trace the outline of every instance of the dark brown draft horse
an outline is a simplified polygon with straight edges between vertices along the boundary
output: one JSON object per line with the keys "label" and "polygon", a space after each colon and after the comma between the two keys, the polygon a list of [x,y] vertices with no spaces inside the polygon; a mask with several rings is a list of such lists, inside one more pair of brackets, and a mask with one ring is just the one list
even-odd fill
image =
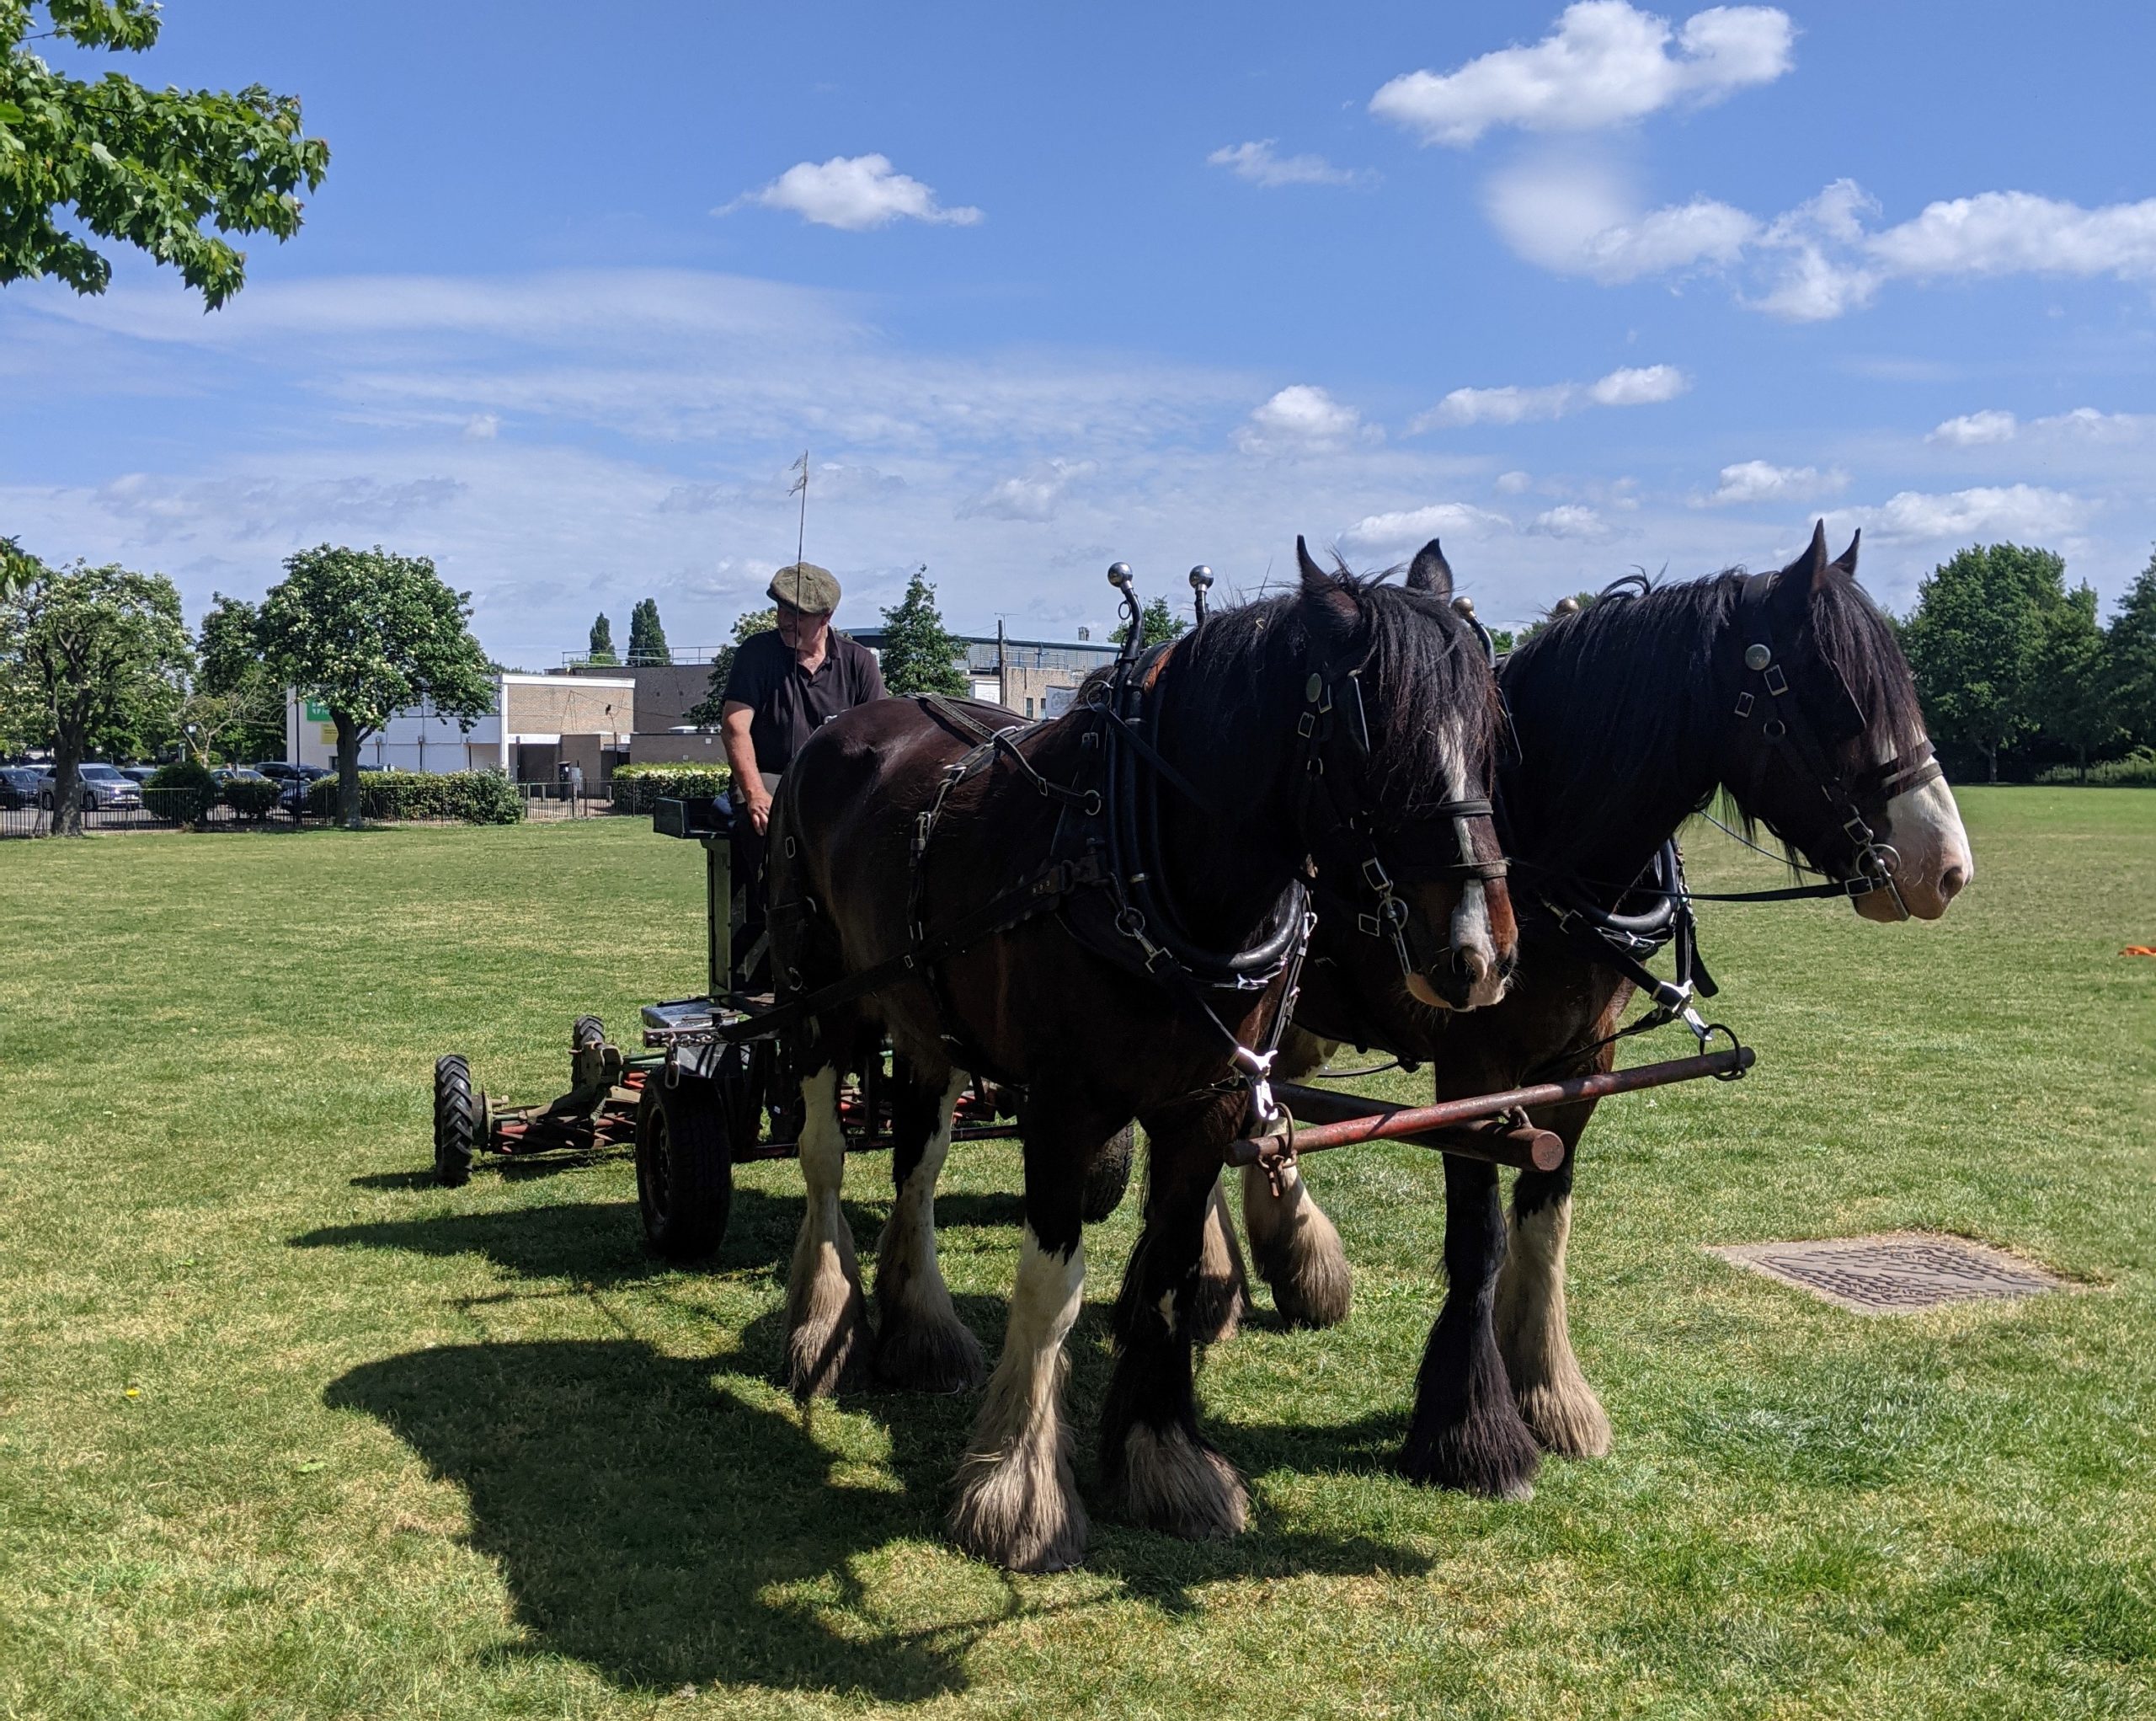
{"label": "dark brown draft horse", "polygon": [[[1886,623],[1855,583],[1857,543],[1830,562],[1822,526],[1797,561],[1769,575],[1732,574],[1631,592],[1617,586],[1582,613],[1555,619],[1503,662],[1499,680],[1518,743],[1502,755],[1497,804],[1520,918],[1520,979],[1501,1007],[1465,1017],[1403,1008],[1362,983],[1369,951],[1322,910],[1295,1021],[1307,1033],[1431,1062],[1440,1100],[1609,1068],[1634,981],[1610,953],[1632,938],[1645,954],[1677,930],[1657,854],[1719,788],[1794,853],[1846,888],[1857,913],[1876,922],[1938,918],[1974,875],[1974,862],[1951,794],[1931,756],[1909,669]],[[1501,1495],[1526,1492],[1543,1449],[1582,1457],[1608,1451],[1609,1424],[1569,1344],[1563,1283],[1575,1146],[1594,1109],[1591,1102],[1536,1116],[1569,1150],[1560,1171],[1521,1173],[1514,1187],[1509,1241],[1494,1166],[1446,1157],[1448,1297],[1429,1339],[1401,1464],[1415,1479]],[[1276,1200],[1262,1177],[1246,1177],[1243,1202],[1254,1259],[1289,1319],[1323,1325],[1346,1313],[1349,1279],[1337,1235],[1298,1181]],[[1451,576],[1434,542],[1418,558],[1409,580],[1449,590]],[[1326,1049],[1299,1038],[1283,1052],[1283,1069],[1311,1067]]]}
{"label": "dark brown draft horse", "polygon": [[[1502,997],[1515,936],[1486,797],[1495,733],[1495,688],[1476,640],[1438,593],[1412,592],[1319,569],[1299,548],[1299,591],[1217,613],[1119,678],[1096,677],[1068,716],[983,740],[1001,708],[900,698],[857,708],[819,731],[784,778],[772,827],[771,918],[783,997],[857,979],[1038,890],[1046,906],[890,985],[818,1013],[792,1046],[807,1111],[800,1151],[808,1202],[788,1282],[789,1371],[798,1394],[837,1391],[870,1369],[895,1384],[952,1391],[979,1379],[979,1348],[954,1314],[936,1257],[931,1203],[956,1100],[970,1072],[1019,1089],[1026,1224],[1005,1344],[958,1476],[953,1533],[970,1551],[1016,1569],[1054,1569],[1080,1559],[1087,1537],[1060,1406],[1064,1340],[1078,1312],[1083,1278],[1081,1194],[1090,1161],[1134,1117],[1152,1139],[1145,1224],[1115,1311],[1116,1356],[1100,1450],[1103,1483],[1122,1513],[1191,1538],[1234,1533],[1246,1519],[1242,1479],[1198,1434],[1192,1376],[1196,1262],[1224,1149],[1254,1109],[1251,1080],[1300,959],[1312,861],[1365,878],[1412,969],[1366,970],[1367,983],[1437,1006],[1473,1007]],[[896,1203],[879,1247],[873,1337],[839,1198],[845,1160],[835,1098],[840,1077],[887,1031],[911,1090],[894,1116]]]}

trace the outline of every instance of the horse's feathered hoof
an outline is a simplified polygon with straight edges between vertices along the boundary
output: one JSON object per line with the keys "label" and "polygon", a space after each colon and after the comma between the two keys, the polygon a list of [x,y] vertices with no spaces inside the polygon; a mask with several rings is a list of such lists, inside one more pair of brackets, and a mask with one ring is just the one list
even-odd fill
{"label": "horse's feathered hoof", "polygon": [[1201,1345],[1223,1342],[1235,1336],[1248,1303],[1246,1272],[1226,1203],[1216,1184],[1209,1201],[1195,1281],[1184,1305],[1191,1341]]}
{"label": "horse's feathered hoof", "polygon": [[866,1303],[851,1261],[851,1248],[843,1238],[834,1243],[804,1229],[790,1278],[787,1307],[787,1380],[798,1402],[852,1390],[866,1383],[873,1344]]}
{"label": "horse's feathered hoof", "polygon": [[1472,1414],[1460,1422],[1427,1432],[1412,1427],[1398,1464],[1402,1473],[1417,1484],[1447,1488],[1494,1498],[1518,1500],[1530,1499],[1541,1450],[1508,1398],[1490,1411]]}
{"label": "horse's feathered hoof", "polygon": [[1587,1382],[1574,1370],[1572,1378],[1539,1384],[1519,1393],[1518,1402],[1521,1414],[1537,1441],[1546,1451],[1565,1458],[1594,1459],[1608,1456],[1614,1446],[1612,1430],[1606,1413]]}
{"label": "horse's feathered hoof", "polygon": [[1248,1491],[1241,1475],[1221,1453],[1177,1425],[1161,1430],[1139,1423],[1131,1427],[1123,1442],[1119,1473],[1111,1482],[1118,1511],[1141,1526],[1189,1540],[1228,1539],[1240,1533],[1248,1524]]}
{"label": "horse's feathered hoof", "polygon": [[970,1392],[980,1387],[988,1375],[985,1355],[977,1337],[952,1314],[937,1320],[916,1311],[903,1314],[885,1307],[876,1345],[875,1371],[880,1382],[899,1390],[947,1394]]}
{"label": "horse's feathered hoof", "polygon": [[948,1521],[953,1542],[969,1554],[1016,1572],[1045,1572],[1070,1569],[1082,1562],[1090,1531],[1086,1514],[1077,1494],[1064,1432],[1037,1427],[1011,1445],[995,1451],[975,1450],[968,1453],[958,1472],[956,1497]]}

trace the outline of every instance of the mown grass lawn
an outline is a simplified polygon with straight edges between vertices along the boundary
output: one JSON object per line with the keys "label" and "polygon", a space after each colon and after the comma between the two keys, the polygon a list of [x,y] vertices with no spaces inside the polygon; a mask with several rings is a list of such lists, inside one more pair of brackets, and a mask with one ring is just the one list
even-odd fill
{"label": "mown grass lawn", "polygon": [[[425,1182],[430,1061],[462,1049],[487,1087],[533,1099],[562,1087],[569,1018],[589,1008],[626,1032],[641,1000],[693,990],[702,969],[700,853],[626,820],[543,827],[8,842],[0,862],[0,1714],[40,1717],[627,1715],[692,1713],[2140,1716],[2156,1713],[2156,963],[2116,954],[2156,938],[2156,794],[2021,788],[1965,794],[1981,876],[1945,923],[1881,929],[1831,904],[1707,911],[1723,1013],[1761,1050],[1754,1077],[1611,1103],[1588,1142],[1573,1252],[1575,1338],[1619,1431],[1609,1461],[1547,1466],[1532,1502],[1500,1505],[1411,1488],[1388,1472],[1437,1290],[1439,1166],[1411,1148],[1367,1147],[1311,1162],[1358,1270],[1355,1313],[1332,1333],[1283,1334],[1263,1311],[1201,1371],[1210,1430],[1254,1481],[1254,1527],[1235,1544],[1188,1547],[1099,1520],[1085,1570],[1016,1580],[949,1550],[939,1517],[970,1404],[885,1394],[798,1414],[773,1384],[796,1183],[790,1165],[745,1170],[725,1252],[707,1272],[664,1269],[642,1252],[626,1163],[482,1175],[456,1193]],[[1708,1258],[1705,1244],[1913,1227],[1978,1234],[2052,1265],[2081,1288],[2029,1301],[1883,1318],[1852,1315]],[[1002,1143],[954,1154],[940,1217],[953,1291],[992,1350],[1015,1259],[1014,1151]],[[1072,1388],[1086,1441],[1106,1371],[1104,1311],[1133,1234],[1133,1203],[1098,1232]],[[1769,872],[1715,838],[1694,844],[1702,885]],[[849,1189],[864,1245],[882,1218],[883,1163],[862,1161]]]}

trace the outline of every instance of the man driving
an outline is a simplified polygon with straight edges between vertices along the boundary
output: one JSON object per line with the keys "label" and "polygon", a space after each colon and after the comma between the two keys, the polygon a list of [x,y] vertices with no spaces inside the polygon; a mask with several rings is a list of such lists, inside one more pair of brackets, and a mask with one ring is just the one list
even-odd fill
{"label": "man driving", "polygon": [[772,798],[781,775],[815,730],[854,706],[887,697],[877,661],[869,649],[831,629],[831,619],[841,596],[840,584],[828,570],[804,562],[779,569],[766,591],[776,610],[776,628],[750,636],[738,647],[722,698],[721,728],[734,784],[736,879],[749,885],[744,950],[753,949],[764,920],[761,878]]}

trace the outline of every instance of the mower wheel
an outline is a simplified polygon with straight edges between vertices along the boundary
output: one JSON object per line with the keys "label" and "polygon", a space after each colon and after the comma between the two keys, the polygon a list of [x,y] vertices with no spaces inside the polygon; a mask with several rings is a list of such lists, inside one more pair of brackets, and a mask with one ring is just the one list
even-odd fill
{"label": "mower wheel", "polygon": [[571,1048],[573,1051],[581,1050],[587,1045],[603,1045],[606,1036],[602,1019],[595,1015],[586,1014],[576,1018],[572,1027]]}
{"label": "mower wheel", "polygon": [[1136,1125],[1128,1125],[1106,1145],[1086,1173],[1081,1195],[1081,1217],[1086,1223],[1098,1223],[1111,1216],[1123,1200],[1130,1179],[1136,1146]]}
{"label": "mower wheel", "polygon": [[639,1208],[647,1241],[654,1253],[670,1260],[686,1261],[709,1254],[718,1248],[726,1232],[732,1195],[732,1156],[728,1120],[717,1085],[707,1078],[683,1077],[670,1088],[657,1072],[643,1088],[638,1114],[635,1150]]}
{"label": "mower wheel", "polygon": [[436,1061],[434,1082],[434,1152],[436,1180],[444,1187],[458,1188],[467,1183],[485,1129],[483,1101],[472,1087],[467,1061],[460,1055],[447,1055]]}

